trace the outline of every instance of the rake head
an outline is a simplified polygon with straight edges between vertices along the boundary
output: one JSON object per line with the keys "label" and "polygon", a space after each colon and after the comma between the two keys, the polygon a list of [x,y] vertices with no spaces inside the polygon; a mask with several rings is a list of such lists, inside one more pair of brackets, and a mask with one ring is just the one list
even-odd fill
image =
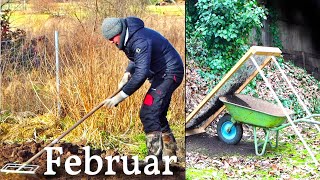
{"label": "rake head", "polygon": [[28,174],[35,174],[36,170],[40,167],[37,165],[31,165],[21,164],[9,163],[5,165],[0,171],[1,172],[7,173],[11,173]]}

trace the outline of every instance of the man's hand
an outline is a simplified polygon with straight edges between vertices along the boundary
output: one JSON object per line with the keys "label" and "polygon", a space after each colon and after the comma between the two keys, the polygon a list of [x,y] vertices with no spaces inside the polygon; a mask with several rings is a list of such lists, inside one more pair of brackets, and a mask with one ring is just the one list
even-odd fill
{"label": "man's hand", "polygon": [[128,82],[131,77],[131,76],[130,72],[126,72],[126,74],[125,72],[122,78],[122,79],[118,85],[118,89],[120,89]]}
{"label": "man's hand", "polygon": [[127,97],[129,96],[127,95],[122,91],[118,93],[118,94],[111,98],[105,100],[104,106],[109,108],[114,107],[122,101]]}

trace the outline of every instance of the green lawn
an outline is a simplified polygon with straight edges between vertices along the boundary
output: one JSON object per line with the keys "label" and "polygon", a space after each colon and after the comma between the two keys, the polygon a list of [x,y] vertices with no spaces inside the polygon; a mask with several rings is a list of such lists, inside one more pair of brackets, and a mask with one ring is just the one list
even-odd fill
{"label": "green lawn", "polygon": [[10,18],[10,22],[13,28],[14,27],[20,27],[27,24],[32,25],[33,29],[35,30],[41,27],[43,24],[50,16],[49,14],[25,14],[20,12],[16,12],[12,14]]}
{"label": "green lawn", "polygon": [[175,5],[161,6],[157,6],[151,5],[147,7],[147,9],[150,13],[162,15],[171,16],[175,15],[176,16],[184,16],[185,14],[185,6],[179,5]]}

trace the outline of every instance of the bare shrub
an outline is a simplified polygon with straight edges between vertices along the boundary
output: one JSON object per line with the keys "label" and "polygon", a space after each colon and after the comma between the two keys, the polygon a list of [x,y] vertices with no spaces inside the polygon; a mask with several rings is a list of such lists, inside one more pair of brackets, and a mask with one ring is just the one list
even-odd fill
{"label": "bare shrub", "polygon": [[59,9],[58,8],[58,7],[54,0],[32,0],[29,2],[32,6],[32,8],[35,12],[42,13],[47,13],[52,14]]}
{"label": "bare shrub", "polygon": [[82,0],[82,6],[88,8],[88,10],[91,10],[92,14],[97,14],[100,18],[104,17],[108,17],[112,16],[119,17],[131,16],[133,15],[138,16],[144,13],[147,5],[150,2],[147,0],[122,0],[120,4],[118,0],[97,0],[93,1],[87,0]]}

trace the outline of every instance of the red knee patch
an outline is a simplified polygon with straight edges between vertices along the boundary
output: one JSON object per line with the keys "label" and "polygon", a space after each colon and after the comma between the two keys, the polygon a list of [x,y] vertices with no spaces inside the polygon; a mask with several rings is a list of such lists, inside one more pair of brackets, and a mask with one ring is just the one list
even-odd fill
{"label": "red knee patch", "polygon": [[153,97],[149,94],[147,94],[144,100],[144,104],[148,106],[151,106],[153,103]]}

